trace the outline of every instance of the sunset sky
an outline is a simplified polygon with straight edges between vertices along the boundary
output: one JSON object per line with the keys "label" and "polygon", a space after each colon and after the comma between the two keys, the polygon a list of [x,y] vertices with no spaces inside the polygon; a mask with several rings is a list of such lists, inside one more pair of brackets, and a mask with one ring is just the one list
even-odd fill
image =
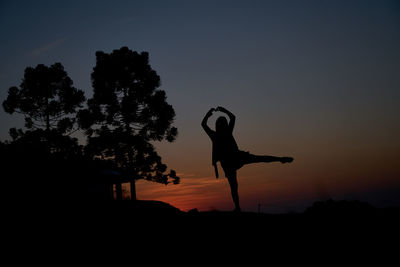
{"label": "sunset sky", "polygon": [[[144,181],[137,182],[137,195],[139,199],[153,199],[165,201],[183,210],[195,208],[202,210],[232,210],[233,206],[227,181],[223,176],[216,180],[211,163],[211,143],[199,124],[210,107],[223,106],[233,112],[237,117],[234,135],[240,148],[251,153],[295,157],[292,164],[271,163],[244,166],[238,173],[240,199],[243,211],[255,211],[272,212],[301,211],[315,201],[323,199],[358,199],[379,206],[400,205],[400,2],[379,0],[313,1],[167,1],[34,1],[2,0],[0,4],[0,101],[6,99],[8,87],[20,85],[26,67],[61,62],[77,87],[85,91],[87,98],[92,95],[90,75],[95,63],[95,51],[110,52],[123,46],[139,52],[149,51],[151,65],[161,77],[162,87],[177,114],[175,124],[179,131],[178,139],[172,143],[155,143],[164,162],[181,176],[181,184],[168,186]],[[9,140],[8,128],[23,126],[23,120],[17,116],[8,114],[0,110],[0,140]],[[209,127],[214,128],[215,116],[210,119]]]}

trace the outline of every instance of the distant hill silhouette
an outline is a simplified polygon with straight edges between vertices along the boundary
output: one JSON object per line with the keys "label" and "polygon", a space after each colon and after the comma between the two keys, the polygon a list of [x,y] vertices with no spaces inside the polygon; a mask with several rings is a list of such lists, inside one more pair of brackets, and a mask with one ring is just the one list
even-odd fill
{"label": "distant hill silhouette", "polygon": [[310,207],[305,210],[305,214],[309,215],[330,216],[358,216],[373,215],[377,213],[377,209],[368,203],[355,200],[352,201],[346,200],[335,201],[331,199],[324,201],[317,201]]}
{"label": "distant hill silhouette", "polygon": [[149,216],[174,216],[176,215],[189,218],[197,218],[202,219],[206,218],[221,219],[228,219],[261,220],[285,220],[310,219],[318,217],[325,218],[325,217],[334,218],[361,218],[378,216],[389,217],[399,217],[400,213],[400,208],[376,208],[368,203],[355,200],[351,201],[347,200],[334,200],[330,199],[325,201],[318,201],[301,213],[274,214],[249,212],[215,211],[200,211],[193,209],[187,212],[182,211],[175,207],[165,202],[152,200],[140,200],[132,201],[128,200],[122,201],[112,201],[100,203],[91,203],[96,207],[101,207],[101,210],[108,209],[113,211],[112,214],[119,213],[124,214],[125,217],[135,217],[144,215]]}

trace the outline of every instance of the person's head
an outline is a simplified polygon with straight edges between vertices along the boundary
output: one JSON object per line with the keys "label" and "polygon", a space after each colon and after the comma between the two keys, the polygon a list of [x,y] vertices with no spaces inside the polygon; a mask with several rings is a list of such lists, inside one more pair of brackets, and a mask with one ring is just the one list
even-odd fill
{"label": "person's head", "polygon": [[227,131],[228,129],[228,122],[226,118],[222,116],[220,116],[216,121],[216,132],[219,133],[223,133]]}

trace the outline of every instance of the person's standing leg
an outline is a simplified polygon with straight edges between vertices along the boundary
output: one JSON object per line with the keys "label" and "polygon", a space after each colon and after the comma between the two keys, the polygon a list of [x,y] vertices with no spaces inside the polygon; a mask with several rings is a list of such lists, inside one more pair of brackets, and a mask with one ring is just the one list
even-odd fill
{"label": "person's standing leg", "polygon": [[230,185],[232,198],[235,205],[235,211],[241,212],[239,201],[238,187],[237,176],[237,172],[235,171],[232,172],[230,172],[229,175],[227,175],[228,180]]}

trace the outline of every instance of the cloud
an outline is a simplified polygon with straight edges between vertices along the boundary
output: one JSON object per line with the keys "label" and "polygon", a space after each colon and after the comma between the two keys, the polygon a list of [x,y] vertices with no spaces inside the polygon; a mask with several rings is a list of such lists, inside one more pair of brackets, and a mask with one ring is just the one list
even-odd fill
{"label": "cloud", "polygon": [[62,38],[60,38],[54,41],[43,45],[31,51],[31,55],[36,56],[42,55],[43,54],[61,45],[67,41],[69,39],[66,37]]}

